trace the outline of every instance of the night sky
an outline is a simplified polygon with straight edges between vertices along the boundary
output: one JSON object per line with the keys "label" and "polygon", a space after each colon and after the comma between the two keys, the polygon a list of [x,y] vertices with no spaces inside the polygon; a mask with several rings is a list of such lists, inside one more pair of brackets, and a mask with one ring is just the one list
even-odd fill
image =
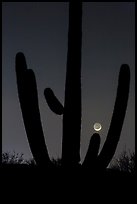
{"label": "night sky", "polygon": [[[19,153],[24,153],[24,157],[28,158],[32,157],[27,139],[20,107],[17,90],[15,68],[15,57],[17,52],[23,52],[26,57],[28,68],[32,69],[35,73],[38,89],[39,105],[43,129],[50,157],[56,158],[61,156],[62,134],[62,116],[55,115],[49,108],[44,97],[44,89],[48,87],[52,88],[55,94],[63,104],[64,102],[65,78],[66,72],[68,25],[68,9],[69,4],[66,2],[4,2],[2,4],[2,145],[3,151],[15,151]],[[83,21],[82,56],[82,119],[81,142],[81,158],[83,160],[87,150],[90,138],[94,132],[93,126],[96,121],[102,123],[102,129],[99,133],[101,136],[101,148],[104,143],[109,127],[114,106],[118,81],[118,76],[121,64],[129,64],[131,73],[131,80],[128,104],[125,118],[119,143],[116,152],[117,156],[126,146],[126,149],[134,150],[135,130],[135,3],[131,2],[85,2],[83,5]]]}

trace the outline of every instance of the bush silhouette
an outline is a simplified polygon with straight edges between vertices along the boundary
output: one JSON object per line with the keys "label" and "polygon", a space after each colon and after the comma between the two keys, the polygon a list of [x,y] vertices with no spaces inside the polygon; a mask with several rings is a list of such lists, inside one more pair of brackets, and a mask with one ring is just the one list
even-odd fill
{"label": "bush silhouette", "polygon": [[25,162],[23,156],[23,154],[19,154],[14,152],[13,153],[7,152],[3,152],[2,155],[2,164],[23,164]]}
{"label": "bush silhouette", "polygon": [[126,172],[131,174],[135,174],[135,152],[131,151],[133,152],[129,151],[129,154],[125,149],[119,156],[118,158],[114,158],[112,162],[110,163],[110,167],[108,168],[118,170],[122,172]]}
{"label": "bush silhouette", "polygon": [[21,153],[20,154],[15,152],[15,151],[11,152],[3,152],[2,155],[2,165],[9,165],[7,166],[11,165],[9,166],[16,165],[24,165],[31,166],[35,166],[36,164],[34,159],[24,159],[23,155],[25,154]]}
{"label": "bush silhouette", "polygon": [[[100,134],[94,134],[91,138],[87,154],[84,161],[82,165],[80,165],[80,143],[81,121],[81,54],[82,32],[82,2],[73,3],[71,1],[69,4],[69,22],[68,43],[67,66],[66,75],[65,94],[64,105],[62,105],[56,97],[51,88],[45,88],[44,93],[47,103],[53,112],[60,115],[63,114],[63,129],[62,152],[62,161],[60,165],[70,167],[80,167],[80,166],[102,171],[106,169],[112,158],[114,154],[119,140],[122,127],[126,111],[129,91],[130,77],[130,72],[128,64],[123,64],[120,69],[116,99],[115,103],[111,122],[107,137],[104,145],[99,155],[98,154],[100,142]],[[18,92],[23,118],[28,139],[31,150],[37,165],[46,166],[46,167],[54,165],[50,160],[44,138],[41,122],[38,101],[37,88],[35,76],[34,72],[30,69],[27,68],[25,57],[23,53],[17,53],[16,58],[16,71]]]}

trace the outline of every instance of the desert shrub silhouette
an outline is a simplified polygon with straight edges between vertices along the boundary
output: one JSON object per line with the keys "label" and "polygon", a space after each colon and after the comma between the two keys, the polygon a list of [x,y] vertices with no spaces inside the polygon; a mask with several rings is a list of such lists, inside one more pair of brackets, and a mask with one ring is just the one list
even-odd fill
{"label": "desert shrub silhouette", "polygon": [[[60,115],[63,114],[63,129],[62,152],[62,161],[60,165],[70,167],[75,167],[79,166],[102,170],[106,169],[112,158],[114,154],[119,140],[122,127],[126,111],[129,91],[130,77],[130,72],[128,64],[123,64],[120,69],[118,84],[117,93],[114,109],[110,126],[106,140],[104,145],[99,155],[98,154],[100,142],[100,134],[94,134],[91,138],[87,154],[84,161],[82,165],[80,165],[80,143],[81,121],[81,55],[82,33],[82,2],[73,3],[71,1],[69,4],[69,21],[68,44],[67,65],[66,78],[64,107],[58,100],[53,92],[51,88],[45,88],[44,93],[47,103],[53,112]],[[29,143],[32,153],[37,165],[42,166],[52,166],[53,164],[50,160],[44,138],[41,122],[38,101],[37,88],[35,76],[34,72],[30,69],[27,69],[26,61],[24,54],[20,52],[16,56],[16,69],[18,93],[24,122],[27,135]]]}
{"label": "desert shrub silhouette", "polygon": [[2,155],[2,164],[24,164],[25,163],[22,152],[21,154],[15,153],[15,151],[12,152],[14,153],[8,152],[3,152]]}
{"label": "desert shrub silhouette", "polygon": [[111,169],[118,170],[122,172],[126,172],[131,174],[134,175],[135,175],[135,152],[133,151],[129,151],[129,153],[126,149],[124,150],[123,150],[119,156],[117,157],[119,158],[113,158],[113,159],[110,164],[109,167]]}
{"label": "desert shrub silhouette", "polygon": [[15,151],[11,152],[2,152],[2,166],[8,166],[8,167],[13,165],[15,166],[16,164],[17,168],[19,166],[32,166],[32,167],[36,165],[35,160],[31,158],[32,159],[24,159],[23,155],[25,154],[21,153],[20,154],[15,152]]}

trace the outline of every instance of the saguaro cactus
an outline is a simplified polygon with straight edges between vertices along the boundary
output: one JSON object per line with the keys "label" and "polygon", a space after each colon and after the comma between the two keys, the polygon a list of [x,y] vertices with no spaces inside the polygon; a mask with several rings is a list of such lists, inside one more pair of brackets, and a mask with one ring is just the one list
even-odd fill
{"label": "saguaro cactus", "polygon": [[[53,93],[52,89],[48,88],[44,89],[44,94],[47,102],[52,111],[59,115],[63,114],[63,129],[62,152],[62,166],[79,166],[80,158],[80,142],[81,120],[81,53],[82,31],[82,2],[74,3],[70,2],[69,9],[69,23],[68,44],[67,67],[66,77],[64,106],[62,105]],[[24,55],[21,53],[16,54],[16,65],[17,83],[19,96],[23,117],[28,139],[32,153],[37,164],[50,166],[51,164],[46,146],[44,141],[44,137],[41,124],[38,104],[38,100],[36,83],[35,76],[32,70],[27,69]],[[106,141],[99,155],[98,154],[100,142],[100,138],[99,134],[94,134],[91,138],[88,151],[84,161],[82,165],[84,167],[92,167],[96,168],[105,169],[108,165],[112,158],[115,152],[119,139],[125,115],[126,111],[129,90],[130,76],[130,71],[128,65],[125,64],[121,66],[119,77],[117,93],[112,119],[110,127]]]}

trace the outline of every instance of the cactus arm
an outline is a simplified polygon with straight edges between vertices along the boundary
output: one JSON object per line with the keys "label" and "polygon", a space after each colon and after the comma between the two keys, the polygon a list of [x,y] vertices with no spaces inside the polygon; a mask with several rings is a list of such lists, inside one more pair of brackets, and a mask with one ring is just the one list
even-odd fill
{"label": "cactus arm", "polygon": [[80,142],[81,120],[81,57],[82,25],[82,2],[77,3],[71,2],[69,4],[69,22],[68,43],[67,64],[66,80],[65,89],[64,111],[63,118],[63,130],[62,151],[62,162],[63,164],[67,163],[69,165],[70,163],[77,164],[80,160]]}
{"label": "cactus arm", "polygon": [[22,113],[25,127],[30,147],[35,160],[38,165],[44,165],[45,163],[47,166],[50,162],[47,149],[45,144],[40,117],[39,109],[38,104],[37,88],[36,83],[35,76],[32,70],[28,69],[27,68],[26,61],[24,56],[23,53],[18,53],[16,56],[16,68],[17,82],[18,92]]}
{"label": "cactus arm", "polygon": [[90,142],[86,156],[82,165],[84,167],[91,167],[93,169],[95,164],[97,160],[98,153],[100,144],[100,135],[96,133],[94,133],[90,140]]}
{"label": "cactus arm", "polygon": [[56,97],[53,92],[50,88],[46,88],[44,91],[44,95],[48,105],[49,105],[50,109],[55,113],[59,115],[62,115],[63,113],[64,106],[63,108],[63,106]]}
{"label": "cactus arm", "polygon": [[115,102],[113,114],[110,126],[108,133],[107,138],[103,147],[98,157],[98,164],[99,168],[106,168],[111,160],[115,152],[120,136],[125,115],[127,106],[129,92],[130,76],[130,70],[128,65],[124,64],[121,67],[119,75],[119,79],[118,84],[116,100]]}

